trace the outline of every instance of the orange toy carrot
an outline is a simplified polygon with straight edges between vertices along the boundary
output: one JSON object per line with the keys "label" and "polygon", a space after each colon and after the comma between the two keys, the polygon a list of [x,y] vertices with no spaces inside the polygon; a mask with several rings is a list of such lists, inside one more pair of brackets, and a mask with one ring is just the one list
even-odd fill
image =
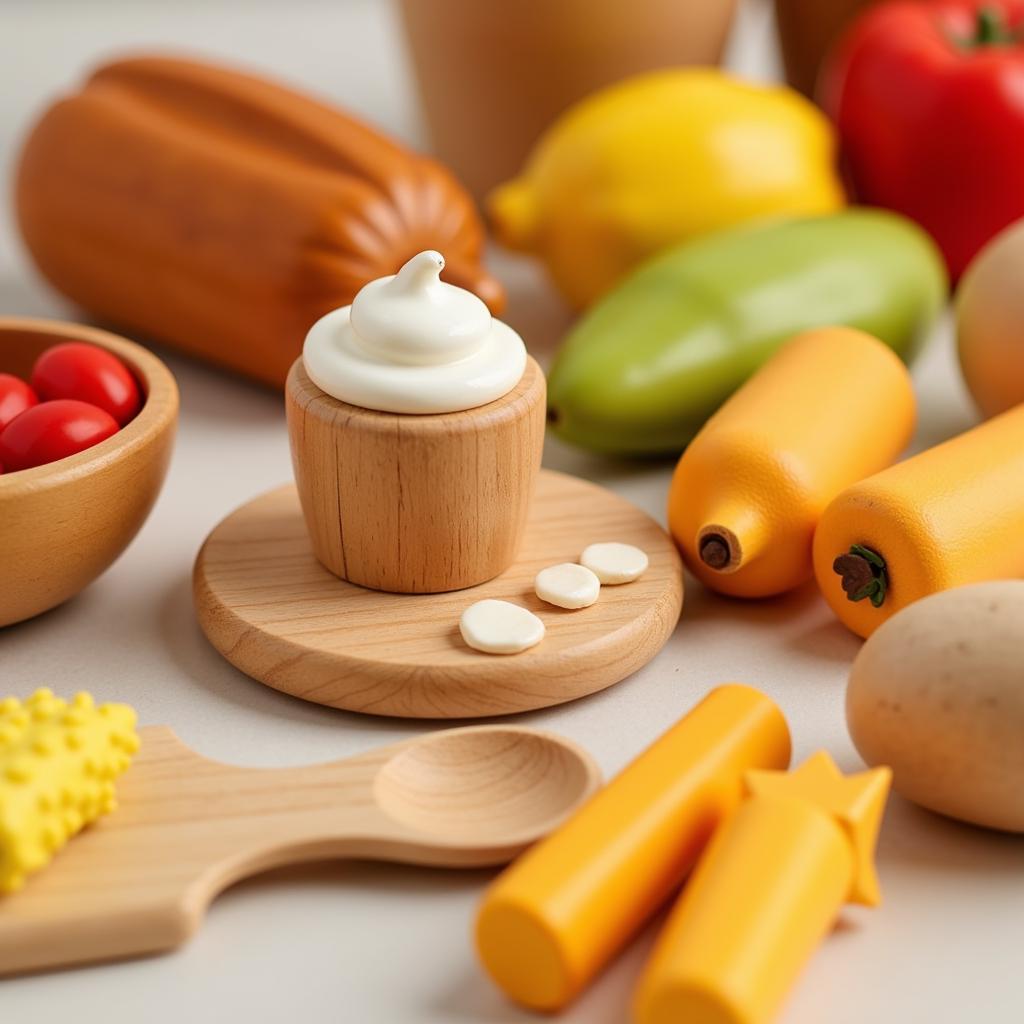
{"label": "orange toy carrot", "polygon": [[1024,576],[1024,408],[1023,404],[963,434],[858,483],[842,492],[826,509],[814,540],[814,567],[819,586],[838,617],[853,631],[865,638],[895,612],[928,594],[973,582]]}
{"label": "orange toy carrot", "polygon": [[894,352],[871,335],[849,328],[831,327],[804,332],[790,341],[712,416],[684,453],[673,476],[669,498],[669,526],[690,570],[708,587],[733,596],[764,597],[792,589],[812,576],[812,539],[817,522],[830,500],[848,485],[889,465],[909,441],[915,421],[915,402],[908,372]]}

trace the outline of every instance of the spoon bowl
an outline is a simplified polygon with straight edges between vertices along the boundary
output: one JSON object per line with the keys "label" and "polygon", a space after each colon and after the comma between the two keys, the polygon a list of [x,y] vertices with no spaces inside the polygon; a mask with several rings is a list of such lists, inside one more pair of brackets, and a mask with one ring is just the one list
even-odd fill
{"label": "spoon bowl", "polygon": [[562,737],[546,732],[507,726],[484,726],[433,733],[408,743],[386,761],[375,778],[374,795],[379,808],[392,819],[423,835],[426,843],[456,847],[523,847],[545,835],[596,789],[600,779],[599,769],[586,751]]}

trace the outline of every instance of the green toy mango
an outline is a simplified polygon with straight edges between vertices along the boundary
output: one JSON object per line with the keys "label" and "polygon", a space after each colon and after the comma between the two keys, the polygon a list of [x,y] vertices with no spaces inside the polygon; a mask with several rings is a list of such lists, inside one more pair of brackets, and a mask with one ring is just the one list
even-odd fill
{"label": "green toy mango", "polygon": [[[672,454],[684,448],[715,410],[792,335],[809,328],[848,324],[879,337],[907,362],[914,355],[945,300],[948,282],[940,253],[928,235],[907,218],[874,208],[854,208],[833,215],[750,225],[705,237],[665,251],[646,263],[587,312],[571,330],[548,376],[549,422],[554,433],[572,443],[607,454]],[[883,415],[865,395],[865,415]]]}

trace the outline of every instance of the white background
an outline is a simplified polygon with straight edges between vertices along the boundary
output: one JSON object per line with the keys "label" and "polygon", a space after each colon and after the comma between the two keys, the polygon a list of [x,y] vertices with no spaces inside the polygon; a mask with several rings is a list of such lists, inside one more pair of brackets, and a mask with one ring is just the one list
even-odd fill
{"label": "white background", "polygon": [[[55,1022],[322,1022],[496,1024],[534,1019],[507,1004],[475,966],[468,937],[473,910],[490,872],[447,873],[369,864],[332,864],[272,873],[234,888],[214,904],[200,933],[182,951],[157,958],[0,982],[0,1021],[21,1024]],[[167,723],[204,755],[250,765],[296,764],[337,757],[432,728],[422,724],[356,716],[306,704],[262,687],[231,668],[207,645],[194,622],[190,594],[191,562],[206,533],[235,506],[291,477],[280,397],[167,353],[182,388],[182,415],[177,450],[163,495],[142,533],[114,568],[79,598],[35,621],[0,631],[0,693],[26,694],[37,684],[131,702],[146,724]],[[893,798],[878,851],[886,902],[879,911],[848,910],[801,980],[781,1018],[787,1024],[1018,1022],[1024,1017],[1022,841],[949,823]],[[331,98],[411,142],[423,142],[399,27],[383,0],[184,2],[133,0],[0,0],[0,174],[10,174],[20,137],[42,105],[102,58],[129,49],[171,48],[244,62]],[[844,683],[859,642],[836,623],[812,589],[769,603],[739,604],[709,596],[690,580],[682,621],[670,644],[648,668],[608,691],[567,706],[517,719],[563,732],[589,747],[611,776],[717,682],[740,679],[763,689],[780,703],[791,724],[798,758],[825,746],[847,770],[860,767],[842,717]],[[918,448],[958,432],[975,418],[957,377],[948,331],[941,331],[914,371],[922,407]],[[543,362],[568,319],[531,265],[497,256],[491,264],[513,290],[510,318]],[[603,462],[549,440],[545,464],[605,483],[661,519],[670,467]],[[19,249],[7,205],[0,209],[0,312],[73,318],[76,314],[39,282]],[[652,938],[648,932],[560,1019],[603,1024],[626,1020],[629,994]],[[744,10],[729,63],[756,78],[778,75],[767,10],[756,2]]]}

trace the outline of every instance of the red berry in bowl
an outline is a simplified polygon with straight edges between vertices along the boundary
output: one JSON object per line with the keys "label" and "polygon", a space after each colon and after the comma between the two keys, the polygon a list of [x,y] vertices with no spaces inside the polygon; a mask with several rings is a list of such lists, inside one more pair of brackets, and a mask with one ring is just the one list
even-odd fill
{"label": "red berry in bowl", "polygon": [[40,400],[73,399],[91,404],[104,410],[122,426],[135,416],[141,406],[141,396],[137,382],[123,362],[107,350],[91,344],[79,342],[69,342],[56,345],[43,352],[36,361],[31,374],[31,382]]}
{"label": "red berry in bowl", "polygon": [[18,377],[5,373],[0,373],[0,432],[12,420],[27,409],[38,404],[38,397],[30,385]]}
{"label": "red berry in bowl", "polygon": [[105,410],[81,401],[64,399],[44,402],[30,408],[10,422],[0,433],[0,462],[9,473],[54,462],[92,447],[116,433],[119,428],[113,417]]}

